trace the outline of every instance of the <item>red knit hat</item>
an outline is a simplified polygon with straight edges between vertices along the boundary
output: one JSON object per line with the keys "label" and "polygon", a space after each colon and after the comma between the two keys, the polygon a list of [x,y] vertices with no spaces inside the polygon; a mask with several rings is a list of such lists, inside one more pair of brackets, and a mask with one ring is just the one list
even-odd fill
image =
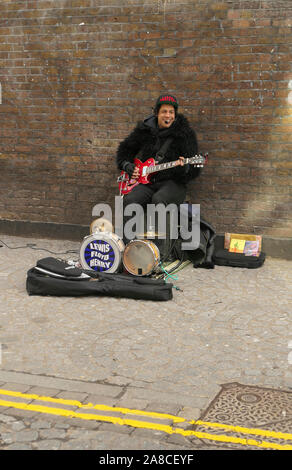
{"label": "red knit hat", "polygon": [[177,112],[178,107],[178,103],[176,97],[171,94],[164,94],[160,95],[156,102],[155,108],[154,109],[155,113],[158,113],[158,111],[161,105],[165,104],[169,104],[173,106],[176,112]]}

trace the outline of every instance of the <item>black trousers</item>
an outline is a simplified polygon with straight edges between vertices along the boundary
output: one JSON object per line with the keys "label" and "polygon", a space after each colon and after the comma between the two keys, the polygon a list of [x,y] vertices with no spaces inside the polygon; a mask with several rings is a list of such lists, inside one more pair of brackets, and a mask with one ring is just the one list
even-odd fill
{"label": "black trousers", "polygon": [[[127,206],[134,203],[141,205],[144,209],[147,208],[147,204],[163,204],[166,206],[170,204],[174,204],[178,205],[184,203],[187,189],[185,184],[178,183],[173,180],[166,180],[164,181],[158,182],[151,184],[140,184],[133,188],[131,192],[123,196],[123,201],[124,213]],[[123,215],[123,226],[132,217]],[[126,245],[130,241],[124,234],[123,240]]]}

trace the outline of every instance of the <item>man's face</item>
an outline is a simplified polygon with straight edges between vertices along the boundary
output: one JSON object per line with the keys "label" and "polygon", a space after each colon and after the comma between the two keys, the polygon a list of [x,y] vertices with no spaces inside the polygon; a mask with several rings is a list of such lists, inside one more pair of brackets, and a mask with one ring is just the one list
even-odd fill
{"label": "man's face", "polygon": [[169,128],[173,123],[175,119],[175,110],[173,106],[168,104],[163,104],[159,109],[157,117],[158,121],[158,127],[162,129],[165,128]]}

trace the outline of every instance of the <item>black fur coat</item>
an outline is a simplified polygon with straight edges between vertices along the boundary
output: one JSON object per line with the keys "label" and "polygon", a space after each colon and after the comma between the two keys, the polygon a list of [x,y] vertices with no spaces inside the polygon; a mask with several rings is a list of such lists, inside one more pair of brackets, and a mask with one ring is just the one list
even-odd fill
{"label": "black fur coat", "polygon": [[[160,163],[177,160],[179,156],[190,157],[195,156],[198,151],[198,146],[195,131],[191,128],[188,119],[182,114],[178,114],[174,122],[170,128],[164,129],[159,129],[157,125],[157,118],[153,115],[141,122],[139,122],[135,128],[125,140],[120,143],[117,152],[116,160],[118,168],[122,171],[127,162],[134,163],[132,162],[139,152],[139,159],[143,162],[150,158],[154,158],[168,137],[172,137],[172,140],[166,152],[165,157]],[[190,165],[185,165],[169,169],[167,169],[155,174],[151,177],[151,182],[156,182],[171,179],[184,184],[199,175],[200,169]]]}

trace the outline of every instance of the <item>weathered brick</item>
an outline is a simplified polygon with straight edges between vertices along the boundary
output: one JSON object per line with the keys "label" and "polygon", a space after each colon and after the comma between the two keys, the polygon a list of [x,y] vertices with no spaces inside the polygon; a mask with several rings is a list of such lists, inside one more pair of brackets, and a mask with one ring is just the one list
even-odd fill
{"label": "weathered brick", "polygon": [[[90,0],[73,0],[62,5],[56,0],[26,1],[19,16],[19,1],[4,2],[0,23],[0,55],[5,73],[1,74],[2,100],[0,107],[0,170],[5,189],[1,196],[0,214],[2,218],[38,220],[89,224],[92,205],[100,200],[112,204],[117,191],[116,178],[118,174],[114,159],[118,143],[130,132],[136,121],[149,114],[158,94],[167,90],[177,94],[181,108],[197,132],[200,150],[209,151],[209,162],[200,179],[191,184],[190,198],[203,203],[204,211],[217,230],[252,230],[254,221],[259,231],[279,236],[287,231],[290,207],[288,203],[279,223],[270,215],[271,201],[263,204],[262,195],[275,197],[282,194],[292,198],[291,161],[291,107],[288,102],[291,55],[287,38],[290,34],[289,0],[273,2],[245,1],[242,7],[235,2],[198,0],[195,10],[192,2],[154,2],[99,1],[97,6]],[[257,214],[249,213],[250,226],[242,227],[240,221],[250,199],[257,208]]]}

